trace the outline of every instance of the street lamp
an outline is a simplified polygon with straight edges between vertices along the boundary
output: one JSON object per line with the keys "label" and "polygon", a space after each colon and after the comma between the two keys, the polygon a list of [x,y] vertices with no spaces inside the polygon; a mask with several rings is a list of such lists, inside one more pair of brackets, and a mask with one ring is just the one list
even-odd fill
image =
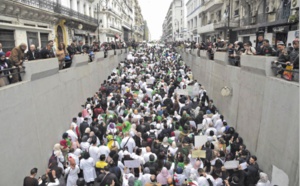
{"label": "street lamp", "polygon": [[108,0],[99,0],[99,3],[97,3],[97,17],[98,25],[97,23],[98,33],[98,42],[100,45],[100,27],[99,29],[100,23],[102,23],[102,21],[99,16],[100,12],[100,7],[102,3],[103,5],[103,6],[106,10],[107,8],[107,6]]}
{"label": "street lamp", "polygon": [[[179,34],[179,21],[177,19],[175,19],[176,22],[175,23],[176,34],[178,39]],[[176,29],[176,25],[178,25],[178,29]],[[176,24],[177,23],[177,24]],[[175,38],[176,38],[176,37]],[[175,39],[176,40],[176,39]]]}
{"label": "street lamp", "polygon": [[225,32],[225,37],[228,37],[228,42],[230,42],[230,30],[231,32],[230,27],[230,18],[231,8],[230,10],[231,5],[231,1],[229,0],[229,3],[224,13],[224,17],[227,17],[227,25],[225,22],[226,27],[224,28],[226,29]]}

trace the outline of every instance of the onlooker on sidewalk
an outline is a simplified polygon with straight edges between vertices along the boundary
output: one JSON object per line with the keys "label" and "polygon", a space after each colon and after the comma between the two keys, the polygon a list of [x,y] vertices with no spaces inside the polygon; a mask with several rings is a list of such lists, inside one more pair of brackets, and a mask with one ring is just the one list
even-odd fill
{"label": "onlooker on sidewalk", "polygon": [[263,42],[263,43],[260,55],[270,56],[275,55],[275,50],[272,50],[274,49],[270,46],[269,41],[268,39],[264,39]]}
{"label": "onlooker on sidewalk", "polygon": [[53,41],[48,41],[47,45],[40,51],[40,55],[41,59],[54,58],[55,56],[55,55],[52,48],[53,46]]}
{"label": "onlooker on sidewalk", "polygon": [[263,35],[259,35],[258,38],[258,40],[256,48],[256,55],[263,55],[262,52],[264,38]]}
{"label": "onlooker on sidewalk", "polygon": [[27,60],[32,61],[30,60],[35,60],[40,58],[40,54],[39,53],[36,49],[35,45],[33,43],[31,46],[30,44],[30,49],[28,50],[26,54]]}
{"label": "onlooker on sidewalk", "polygon": [[8,76],[10,72],[8,70],[4,70],[10,68],[9,62],[7,60],[5,56],[5,53],[4,52],[0,52],[0,87],[4,86],[9,84],[9,78]]}
{"label": "onlooker on sidewalk", "polygon": [[22,65],[24,61],[25,57],[25,53],[24,53],[27,48],[27,46],[24,42],[17,47],[13,48],[11,52],[10,59],[9,59],[14,68],[16,69],[12,70],[13,73],[12,78],[12,83],[15,83],[21,81],[21,77],[19,73],[20,72],[23,70],[23,66]]}
{"label": "onlooker on sidewalk", "polygon": [[244,44],[245,52],[241,55],[256,55],[256,51],[254,47],[252,47],[252,43],[249,41],[245,43]]}
{"label": "onlooker on sidewalk", "polygon": [[58,47],[58,50],[56,52],[59,64],[59,70],[63,69],[64,64],[65,60],[65,59],[68,54],[66,50],[65,44],[62,42],[61,42]]}

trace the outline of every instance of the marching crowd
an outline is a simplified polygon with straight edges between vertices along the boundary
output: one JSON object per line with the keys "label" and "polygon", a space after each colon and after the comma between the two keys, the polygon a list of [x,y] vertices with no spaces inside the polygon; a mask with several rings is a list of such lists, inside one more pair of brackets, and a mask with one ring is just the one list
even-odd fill
{"label": "marching crowd", "polygon": [[[35,178],[38,171],[35,167],[24,180],[24,186],[49,185],[61,185],[72,186],[76,185],[125,186],[179,186],[183,185],[208,186],[270,186],[268,176],[259,169],[256,156],[250,153],[238,132],[226,122],[225,118],[217,108],[205,89],[197,80],[193,79],[193,74],[190,67],[186,65],[180,56],[173,48],[155,47],[142,48],[129,53],[125,61],[120,62],[118,66],[102,84],[99,90],[82,105],[83,109],[77,116],[73,118],[69,129],[63,132],[61,140],[53,147],[52,154],[49,159],[47,172],[38,179]],[[198,135],[206,138],[205,143],[197,146],[195,140]],[[225,164],[233,161],[239,163],[235,166],[230,168]],[[205,154],[195,157],[194,152],[200,150]]]}

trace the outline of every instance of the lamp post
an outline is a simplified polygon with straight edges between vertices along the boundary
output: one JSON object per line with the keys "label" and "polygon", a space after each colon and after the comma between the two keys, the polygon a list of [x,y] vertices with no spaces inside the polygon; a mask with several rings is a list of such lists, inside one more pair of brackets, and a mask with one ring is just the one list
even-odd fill
{"label": "lamp post", "polygon": [[102,19],[101,21],[100,17],[99,13],[100,15],[100,9],[101,7],[100,7],[103,2],[106,4],[102,7],[104,7],[107,8],[107,4],[108,0],[99,0],[99,3],[97,3],[97,19],[98,23],[97,21],[98,25],[97,23],[98,33],[98,42],[100,45],[100,28],[99,27],[101,22],[102,24]]}
{"label": "lamp post", "polygon": [[[176,31],[175,34],[176,32],[175,38],[175,42],[176,40],[176,34],[178,39],[179,33],[179,21],[176,19],[175,18],[176,23],[175,21],[175,27]],[[178,29],[176,29],[176,25],[178,25]]]}
{"label": "lamp post", "polygon": [[230,21],[231,7],[231,1],[229,0],[229,3],[226,9],[224,14],[226,15],[227,19],[227,25],[225,22],[226,27],[224,28],[226,29],[225,32],[225,37],[228,37],[228,42],[230,42],[230,30],[231,32],[230,27]]}

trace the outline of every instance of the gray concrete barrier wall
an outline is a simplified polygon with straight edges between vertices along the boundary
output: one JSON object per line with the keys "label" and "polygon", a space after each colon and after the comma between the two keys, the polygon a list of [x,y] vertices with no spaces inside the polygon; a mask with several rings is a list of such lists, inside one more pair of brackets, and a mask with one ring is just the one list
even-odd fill
{"label": "gray concrete barrier wall", "polygon": [[58,71],[58,63],[57,59],[51,59],[34,61],[25,63],[26,69],[26,73],[23,77],[23,82],[3,87],[0,88],[0,97],[1,101],[0,112],[1,123],[0,128],[0,137],[2,153],[1,157],[2,165],[0,172],[1,177],[0,181],[0,185],[22,185],[24,177],[28,175],[33,167],[39,168],[38,175],[44,174],[46,170],[48,161],[54,144],[59,142],[64,131],[68,129],[71,123],[71,119],[76,116],[81,109],[81,105],[85,102],[86,98],[92,96],[100,88],[100,84],[109,76],[112,71],[125,56],[125,54],[119,50],[115,56],[112,51],[109,51],[108,56],[105,60],[103,52],[96,53],[94,62],[88,63],[88,55],[75,55],[71,68]]}
{"label": "gray concrete barrier wall", "polygon": [[[206,51],[201,51],[199,57],[192,52],[190,53],[183,50],[179,50],[180,53],[187,65],[191,67],[195,78],[203,85],[208,92],[208,94],[230,125],[236,128],[238,132],[243,138],[247,147],[253,155],[257,155],[260,168],[268,174],[271,179],[272,172],[272,164],[281,169],[289,176],[289,185],[294,186],[299,185],[299,89],[299,84],[295,82],[290,82],[274,77],[271,70],[271,61],[274,61],[275,57],[253,56],[241,56],[241,67],[235,67],[228,64],[227,53],[223,52],[216,52],[214,61],[206,59]],[[227,97],[221,96],[221,88],[228,85],[232,90],[232,95]]]}

